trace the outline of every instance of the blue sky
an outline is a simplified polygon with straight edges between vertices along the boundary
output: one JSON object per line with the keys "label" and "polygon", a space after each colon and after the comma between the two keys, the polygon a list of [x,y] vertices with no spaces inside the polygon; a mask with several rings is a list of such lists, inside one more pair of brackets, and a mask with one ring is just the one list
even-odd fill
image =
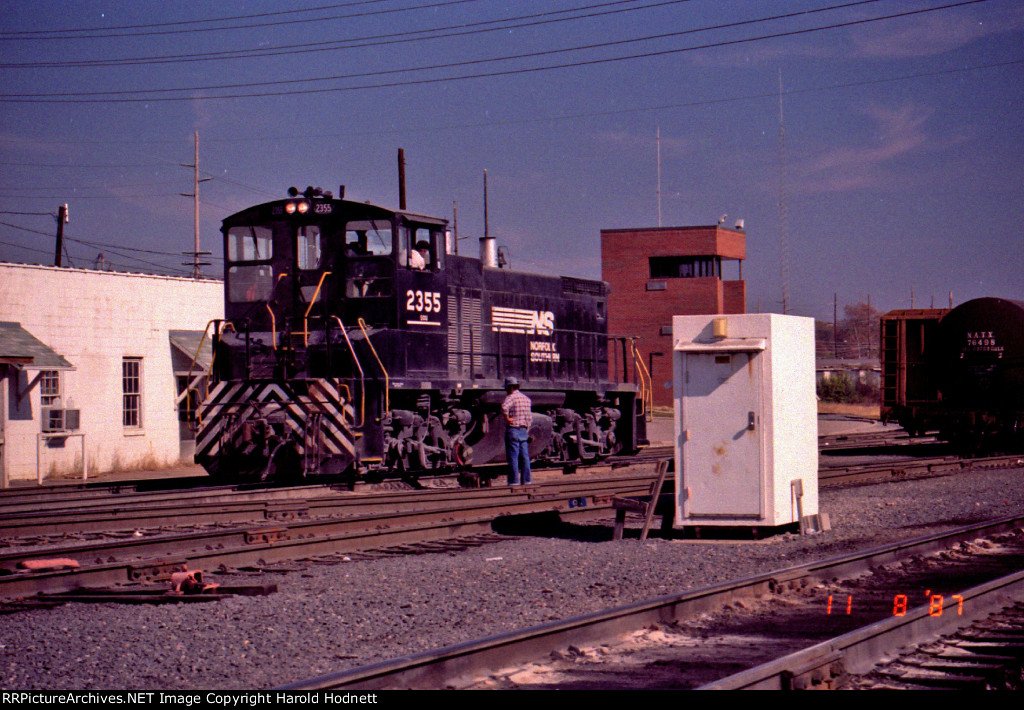
{"label": "blue sky", "polygon": [[[75,265],[91,265],[98,254],[130,270],[179,269],[193,241],[191,169],[193,132],[200,134],[201,189],[201,243],[220,257],[220,219],[248,205],[284,196],[289,185],[345,186],[348,198],[397,206],[396,149],[405,148],[410,209],[450,219],[457,204],[460,237],[483,234],[482,174],[488,170],[490,230],[510,250],[513,268],[597,278],[600,229],[658,225],[656,134],[660,131],[662,225],[746,221],[748,310],[781,311],[784,291],[789,312],[831,319],[833,292],[842,304],[868,299],[880,309],[938,304],[981,296],[1024,298],[1024,128],[1024,4],[1016,0],[877,0],[873,2],[594,0],[497,1],[363,0],[309,6],[291,2],[104,2],[5,3],[0,18],[0,260],[52,264],[55,221],[48,214],[69,203],[69,253]],[[222,52],[246,53],[245,58],[206,60]],[[785,140],[780,141],[780,74]]]}

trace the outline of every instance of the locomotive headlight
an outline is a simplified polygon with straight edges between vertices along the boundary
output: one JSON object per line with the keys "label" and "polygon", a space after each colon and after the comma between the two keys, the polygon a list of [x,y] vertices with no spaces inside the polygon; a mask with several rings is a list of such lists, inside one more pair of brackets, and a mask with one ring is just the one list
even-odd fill
{"label": "locomotive headlight", "polygon": [[285,204],[285,209],[286,213],[290,214],[294,214],[296,210],[296,206],[295,203],[290,202]]}
{"label": "locomotive headlight", "polygon": [[300,214],[304,214],[308,212],[310,206],[308,202],[301,202],[297,204],[297,209]]}

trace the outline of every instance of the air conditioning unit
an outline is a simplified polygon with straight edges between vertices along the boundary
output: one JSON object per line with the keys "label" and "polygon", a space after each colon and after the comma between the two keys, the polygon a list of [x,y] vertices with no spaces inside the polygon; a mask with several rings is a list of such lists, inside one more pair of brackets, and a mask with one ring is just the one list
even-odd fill
{"label": "air conditioning unit", "polygon": [[45,433],[56,433],[77,431],[80,427],[80,409],[52,408],[42,408],[42,431]]}

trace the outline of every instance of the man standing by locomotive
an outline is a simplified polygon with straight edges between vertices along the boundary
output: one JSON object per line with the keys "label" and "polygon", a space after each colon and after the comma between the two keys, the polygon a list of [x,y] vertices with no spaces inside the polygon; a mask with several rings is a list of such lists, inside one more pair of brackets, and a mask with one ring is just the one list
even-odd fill
{"label": "man standing by locomotive", "polygon": [[532,421],[531,400],[519,390],[519,383],[516,377],[507,377],[504,383],[507,395],[501,406],[506,422],[505,443],[507,461],[509,465],[508,484],[515,485],[521,482],[525,485],[531,483],[531,472],[529,452],[529,429]]}

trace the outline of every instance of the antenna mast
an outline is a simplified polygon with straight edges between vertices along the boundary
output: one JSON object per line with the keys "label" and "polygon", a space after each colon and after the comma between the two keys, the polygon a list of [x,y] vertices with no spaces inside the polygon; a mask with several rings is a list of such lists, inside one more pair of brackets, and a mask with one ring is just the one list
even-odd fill
{"label": "antenna mast", "polygon": [[661,168],[660,145],[660,125],[656,130],[657,160],[657,197],[658,219],[658,227],[662,226],[661,192]]}
{"label": "antenna mast", "polygon": [[782,293],[782,314],[788,314],[790,267],[790,250],[788,230],[788,207],[786,191],[786,150],[783,105],[783,96],[782,73],[780,68],[778,73],[779,87],[779,173],[778,177],[780,246]]}

